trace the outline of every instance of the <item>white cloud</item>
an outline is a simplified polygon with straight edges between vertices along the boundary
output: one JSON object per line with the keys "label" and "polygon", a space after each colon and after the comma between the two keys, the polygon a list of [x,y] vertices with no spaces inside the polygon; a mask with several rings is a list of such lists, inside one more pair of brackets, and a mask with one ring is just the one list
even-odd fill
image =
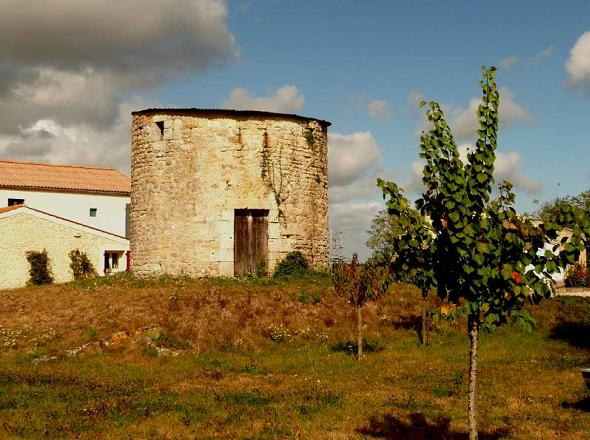
{"label": "white cloud", "polygon": [[424,162],[423,160],[417,160],[412,163],[410,167],[410,178],[402,188],[409,193],[412,193],[417,195],[422,194],[425,188],[422,181]]}
{"label": "white cloud", "polygon": [[257,110],[284,113],[294,113],[303,107],[305,100],[304,96],[296,86],[292,85],[284,85],[278,89],[273,95],[264,97],[257,97],[251,96],[247,90],[243,88],[236,88],[231,91],[229,98],[222,103],[225,108],[241,110]]}
{"label": "white cloud", "polygon": [[357,180],[361,177],[371,168],[380,164],[382,160],[380,150],[376,140],[370,132],[357,132],[346,135],[334,132],[329,134],[329,150],[328,154],[329,170],[329,181],[331,186],[341,186],[349,184]]}
{"label": "white cloud", "polygon": [[368,111],[371,116],[375,118],[385,118],[391,115],[389,104],[388,100],[372,100],[368,105]]}
{"label": "white cloud", "polygon": [[555,47],[554,45],[550,45],[538,53],[529,60],[527,64],[527,68],[530,68],[538,64],[545,59],[548,58],[554,53]]}
{"label": "white cloud", "polygon": [[415,118],[415,119],[419,119],[422,115],[420,104],[422,101],[426,101],[421,91],[417,90],[411,90],[406,100],[406,107],[411,116]]}
{"label": "white cloud", "polygon": [[[520,169],[519,164],[521,157],[519,153],[515,151],[504,152],[496,151],[496,160],[494,166],[494,178],[497,184],[504,180],[510,181],[513,185],[515,190],[524,192],[529,195],[536,195],[542,192],[543,188],[541,182],[527,177],[524,172]],[[404,187],[410,192],[416,194],[421,194],[424,190],[422,179],[424,163],[421,159],[411,165],[410,179]],[[468,152],[473,148],[472,144],[466,143],[458,146],[459,157],[466,164]]]}
{"label": "white cloud", "polygon": [[[138,110],[127,106],[131,101],[129,96],[151,90],[181,75],[204,72],[209,68],[237,58],[233,36],[226,27],[227,12],[224,0],[197,0],[179,3],[173,0],[127,0],[116,5],[101,0],[48,2],[41,0],[30,0],[25,8],[18,0],[1,0],[0,38],[7,43],[0,46],[0,153],[4,157],[45,159],[109,164],[128,163],[128,158],[122,161],[118,152],[106,145],[108,141],[118,140],[120,135],[121,109]],[[129,153],[129,124],[125,128],[125,155]],[[131,116],[125,115],[127,125]],[[37,129],[45,123],[45,129]]]}
{"label": "white cloud", "polygon": [[509,69],[510,67],[518,62],[518,58],[515,56],[512,56],[501,59],[498,64],[500,68],[505,69]]}
{"label": "white cloud", "polygon": [[384,204],[376,201],[369,201],[358,203],[336,203],[330,204],[330,220],[332,235],[334,237],[338,237],[338,233],[342,231],[343,245],[343,256],[349,260],[354,252],[358,253],[361,261],[369,257],[370,253],[366,246],[366,242],[368,238],[367,232],[374,217],[378,211],[384,208]]}
{"label": "white cloud", "polygon": [[344,255],[349,258],[353,252],[358,252],[361,259],[369,257],[369,252],[365,245],[367,238],[366,233],[376,212],[384,207],[381,197],[381,192],[376,185],[377,176],[387,177],[381,168],[382,162],[382,157],[379,145],[370,132],[356,132],[351,134],[329,133],[329,185],[330,215],[331,231],[342,231],[344,242]]}
{"label": "white cloud", "polygon": [[543,190],[541,182],[528,178],[518,166],[521,158],[520,154],[514,151],[504,153],[498,151],[495,164],[494,177],[498,183],[503,180],[507,180],[511,182],[516,190],[522,191],[530,195],[540,194]]}
{"label": "white cloud", "polygon": [[566,84],[570,87],[582,87],[589,91],[590,91],[590,31],[587,31],[580,36],[570,51],[570,55],[565,66],[569,76]]}
{"label": "white cloud", "polygon": [[88,164],[108,166],[114,166],[126,172],[130,170],[130,140],[131,112],[138,108],[147,108],[156,106],[154,102],[138,98],[134,98],[121,103],[118,108],[115,123],[107,131],[85,123],[67,127],[62,126],[50,119],[45,119],[37,121],[29,127],[23,129],[18,136],[0,136],[0,158],[8,159],[38,161],[55,163]]}
{"label": "white cloud", "polygon": [[[468,139],[474,137],[479,126],[476,114],[477,109],[481,102],[481,98],[471,98],[467,108],[459,108],[451,110],[451,125],[454,135],[461,139]],[[517,122],[530,122],[532,119],[531,115],[515,101],[510,91],[506,86],[499,89],[500,99],[499,118],[501,125],[508,125]]]}

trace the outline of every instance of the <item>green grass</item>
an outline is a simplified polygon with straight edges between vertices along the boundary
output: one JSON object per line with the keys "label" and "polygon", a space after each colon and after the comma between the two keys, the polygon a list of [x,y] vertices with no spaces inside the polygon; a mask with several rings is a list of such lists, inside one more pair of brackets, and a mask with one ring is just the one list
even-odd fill
{"label": "green grass", "polygon": [[[249,328],[252,346],[218,345],[215,339],[180,337],[182,327],[171,320],[166,304],[153,316],[170,323],[154,340],[156,346],[184,350],[176,357],[162,357],[131,345],[123,349],[84,354],[74,358],[63,355],[62,347],[72,342],[74,327],[81,341],[104,336],[104,325],[98,317],[57,328],[58,336],[37,348],[23,343],[0,355],[0,438],[194,438],[271,439],[466,438],[467,342],[463,324],[436,323],[427,349],[419,345],[415,328],[400,324],[405,318],[419,315],[419,296],[412,290],[397,290],[367,311],[366,356],[360,364],[353,359],[351,338],[354,321],[352,311],[332,297],[324,277],[295,281],[258,281],[158,279],[144,287],[136,280],[127,277],[114,284],[98,286],[87,299],[109,301],[122,295],[116,290],[110,298],[110,289],[121,289],[123,282],[128,307],[145,302],[147,287],[167,298],[176,291],[180,299],[173,313],[204,320],[182,309],[191,301],[198,301],[195,310],[202,310],[201,296],[186,292],[207,287],[213,296],[207,314],[216,306],[230,314],[234,299],[240,307],[269,308],[268,316],[286,316],[285,327],[293,331],[300,320],[316,326],[313,330],[276,343],[264,335],[264,324]],[[538,328],[530,334],[517,327],[506,327],[481,337],[479,396],[481,439],[590,438],[590,392],[585,388],[578,369],[590,365],[590,349],[582,341],[590,336],[590,300],[559,298],[534,309]],[[232,314],[220,327],[239,337],[245,330],[239,314]],[[69,285],[39,296],[61,298],[69,288],[75,290],[72,308],[86,287]],[[319,302],[299,300],[301,291],[322,293]],[[12,300],[25,302],[32,291],[10,291]],[[0,308],[4,327],[15,307]],[[283,299],[272,307],[261,301],[269,295]],[[34,363],[34,359],[49,352],[58,359]],[[268,318],[262,309],[253,314],[252,322]],[[322,329],[330,335],[327,342],[313,333]]]}

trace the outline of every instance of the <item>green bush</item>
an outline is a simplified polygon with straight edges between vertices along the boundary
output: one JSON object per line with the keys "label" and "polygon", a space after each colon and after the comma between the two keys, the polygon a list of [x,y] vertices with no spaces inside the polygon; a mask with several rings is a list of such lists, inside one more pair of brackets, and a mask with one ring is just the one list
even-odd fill
{"label": "green bush", "polygon": [[564,283],[566,287],[590,287],[590,275],[587,270],[582,264],[576,264],[567,270]]}
{"label": "green bush", "polygon": [[300,251],[292,251],[294,252],[289,252],[283,260],[279,261],[275,268],[273,276],[276,277],[286,277],[294,275],[302,275],[308,272],[308,263],[306,259]]}
{"label": "green bush", "polygon": [[30,278],[27,284],[30,285],[39,285],[50,284],[53,282],[53,278],[50,266],[50,260],[45,249],[42,251],[27,251],[25,255],[30,265],[29,270]]}
{"label": "green bush", "polygon": [[69,252],[69,256],[71,261],[70,266],[75,280],[79,280],[88,278],[93,277],[97,275],[92,263],[89,259],[86,253],[82,252],[76,249]]}

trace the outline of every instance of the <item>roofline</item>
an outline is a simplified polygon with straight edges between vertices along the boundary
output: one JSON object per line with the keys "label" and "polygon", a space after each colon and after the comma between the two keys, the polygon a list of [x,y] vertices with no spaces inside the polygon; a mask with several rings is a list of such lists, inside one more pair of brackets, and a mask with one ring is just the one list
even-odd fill
{"label": "roofline", "polygon": [[219,117],[226,116],[238,116],[247,117],[251,116],[288,118],[306,121],[315,121],[324,127],[332,125],[329,121],[288,113],[271,112],[256,110],[215,109],[183,108],[149,108],[132,112],[131,115],[141,115],[161,113],[170,114],[178,114],[207,115]]}
{"label": "roofline", "polygon": [[92,166],[82,165],[62,164],[28,161],[21,161],[0,159],[0,163],[9,163],[18,164],[35,165],[53,167],[79,168],[86,169],[111,170],[117,171],[122,174],[126,175],[117,168],[113,167],[106,167]]}
{"label": "roofline", "polygon": [[34,191],[57,192],[80,193],[106,195],[131,196],[131,191],[108,191],[102,190],[80,189],[60,187],[31,186],[23,185],[10,185],[0,184],[0,189],[16,189],[30,191]]}
{"label": "roofline", "polygon": [[11,206],[10,208],[14,208],[4,211],[0,211],[0,215],[18,210],[23,208],[64,221],[78,225],[98,232],[116,237],[125,240],[129,241],[129,239],[123,236],[91,226],[62,217],[56,215],[51,213],[34,208],[28,206],[23,204],[18,205],[14,205],[14,207]]}

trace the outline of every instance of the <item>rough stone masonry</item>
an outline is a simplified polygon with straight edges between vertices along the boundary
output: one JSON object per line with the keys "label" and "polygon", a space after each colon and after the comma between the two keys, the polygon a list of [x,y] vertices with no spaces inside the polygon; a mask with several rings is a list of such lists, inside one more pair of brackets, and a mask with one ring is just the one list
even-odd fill
{"label": "rough stone masonry", "polygon": [[327,150],[327,130],[329,122],[295,115],[250,111],[187,109],[149,109],[133,112],[131,176],[132,180],[130,230],[133,271],[140,275],[164,273],[196,276],[209,275],[231,276],[254,272],[272,272],[276,263],[290,251],[301,251],[315,269],[327,269],[329,256]]}

